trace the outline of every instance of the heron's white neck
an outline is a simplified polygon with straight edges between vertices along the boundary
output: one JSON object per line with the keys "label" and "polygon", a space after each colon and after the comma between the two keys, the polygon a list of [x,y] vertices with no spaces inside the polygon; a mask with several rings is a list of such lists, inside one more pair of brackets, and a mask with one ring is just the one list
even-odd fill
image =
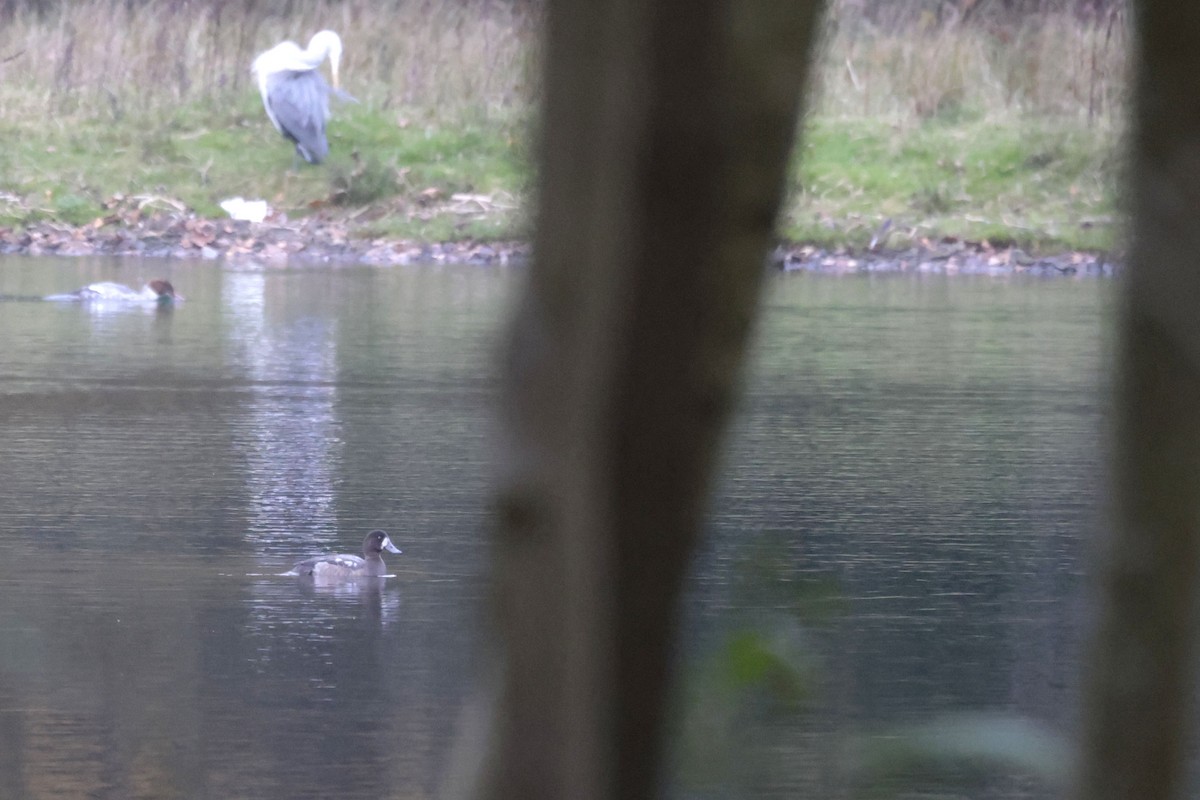
{"label": "heron's white neck", "polygon": [[322,30],[314,35],[310,40],[305,51],[307,57],[318,63],[328,56],[331,60],[340,58],[342,50],[342,43],[338,34],[331,30]]}
{"label": "heron's white neck", "polygon": [[338,74],[342,49],[342,43],[338,34],[331,30],[322,30],[314,35],[310,40],[304,54],[305,59],[315,68],[328,56],[330,62],[334,88],[338,88]]}

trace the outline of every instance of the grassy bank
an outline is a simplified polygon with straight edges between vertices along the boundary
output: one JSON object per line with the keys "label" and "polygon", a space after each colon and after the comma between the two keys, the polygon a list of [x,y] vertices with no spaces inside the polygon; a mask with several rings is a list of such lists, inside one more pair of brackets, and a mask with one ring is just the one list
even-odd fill
{"label": "grassy bank", "polygon": [[[219,201],[232,196],[264,198],[293,216],[321,212],[352,220],[354,235],[434,239],[515,237],[524,234],[531,175],[527,137],[536,101],[537,10],[527,3],[398,2],[391,9],[363,0],[338,3],[297,0],[286,19],[257,4],[152,2],[140,8],[107,0],[80,0],[48,15],[19,14],[0,28],[0,132],[9,146],[0,153],[0,226],[50,218],[81,224],[103,216],[106,203],[117,194],[220,216]],[[892,244],[947,235],[1013,242],[1042,249],[1110,247],[1114,237],[1115,148],[1125,84],[1125,34],[1122,20],[1041,15],[1012,27],[920,19],[866,19],[848,3],[834,3],[802,159],[794,169],[783,233],[794,240],[864,246],[885,220],[892,220]],[[346,43],[342,83],[362,102],[338,105],[330,127],[331,157],[326,165],[292,171],[291,148],[266,121],[247,67],[255,54],[285,37],[302,40],[323,26],[338,29]]]}

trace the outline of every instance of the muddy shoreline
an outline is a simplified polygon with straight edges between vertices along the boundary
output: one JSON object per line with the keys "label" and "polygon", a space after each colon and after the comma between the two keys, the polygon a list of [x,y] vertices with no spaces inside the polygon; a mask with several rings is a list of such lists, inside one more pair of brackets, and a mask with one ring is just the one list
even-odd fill
{"label": "muddy shoreline", "polygon": [[[80,227],[49,220],[18,228],[0,228],[0,253],[36,256],[127,256],[281,264],[293,261],[336,264],[403,265],[425,263],[456,263],[486,265],[520,264],[528,261],[530,249],[526,242],[418,242],[400,239],[360,238],[340,220],[318,217],[257,223],[227,219],[208,219],[185,213],[154,213],[146,215],[114,215]],[[1014,247],[998,248],[983,242],[945,239],[903,249],[853,252],[798,245],[779,245],[771,255],[771,264],[781,271],[832,274],[883,274],[894,273],[997,276],[1028,275],[1044,277],[1111,277],[1121,269],[1107,254],[1075,252],[1036,257]]]}

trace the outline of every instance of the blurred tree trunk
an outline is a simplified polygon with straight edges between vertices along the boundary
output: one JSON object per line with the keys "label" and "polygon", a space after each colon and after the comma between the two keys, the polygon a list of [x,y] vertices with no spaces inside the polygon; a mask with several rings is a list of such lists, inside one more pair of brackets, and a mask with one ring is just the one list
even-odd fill
{"label": "blurred tree trunk", "polygon": [[1195,585],[1200,518],[1200,145],[1200,3],[1144,0],[1135,5],[1139,64],[1134,96],[1135,112],[1131,159],[1133,241],[1123,300],[1114,464],[1115,530],[1102,572],[1105,597],[1086,701],[1083,771],[1077,797],[1092,800],[1131,798],[1149,800],[1184,796],[1192,702],[1194,641],[1197,624]]}
{"label": "blurred tree trunk", "polygon": [[670,690],[681,585],[704,513],[720,435],[732,405],[747,337],[752,327],[818,19],[820,0],[780,3],[763,0],[551,0],[548,5],[535,255],[507,351],[500,485],[497,492],[496,609],[502,652],[482,796],[519,799],[651,797],[660,789],[665,711]]}

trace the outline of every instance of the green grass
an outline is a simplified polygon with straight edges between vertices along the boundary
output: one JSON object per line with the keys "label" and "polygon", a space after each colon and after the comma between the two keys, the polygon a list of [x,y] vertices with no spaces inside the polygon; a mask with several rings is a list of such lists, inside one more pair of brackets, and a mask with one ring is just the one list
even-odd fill
{"label": "green grass", "polygon": [[272,206],[294,216],[323,211],[342,216],[367,216],[372,225],[363,235],[466,238],[514,236],[522,220],[515,211],[497,209],[485,219],[472,219],[449,207],[455,194],[512,196],[522,191],[529,175],[517,123],[482,122],[453,124],[413,123],[365,105],[342,104],[330,124],[331,156],[323,166],[294,165],[292,145],[277,134],[266,118],[256,95],[222,112],[199,105],[181,107],[167,117],[79,118],[70,125],[37,126],[9,120],[0,129],[12,146],[0,153],[1,190],[26,199],[22,205],[0,206],[0,220],[13,225],[52,217],[78,225],[105,215],[105,203],[116,195],[154,197],[177,202],[202,215],[223,217],[219,202],[233,196],[268,199]]}
{"label": "green grass", "polygon": [[[331,157],[325,165],[293,169],[293,149],[270,126],[255,96],[230,109],[182,107],[165,118],[83,119],[38,130],[9,120],[0,133],[11,145],[0,153],[3,190],[26,199],[22,206],[0,205],[0,220],[12,224],[54,218],[81,225],[105,214],[104,203],[115,195],[165,198],[207,216],[223,216],[219,201],[234,196],[265,199],[292,217],[321,212],[356,220],[354,235],[430,239],[510,239],[524,234],[531,173],[525,124],[517,122],[424,123],[366,105],[341,105],[330,125]],[[816,116],[808,122],[804,142],[790,176],[790,198],[781,224],[784,238],[827,246],[864,247],[885,219],[892,219],[891,247],[948,236],[1038,250],[1111,248],[1115,239],[1115,133],[1068,120],[968,118],[892,123],[880,119]],[[456,195],[483,195],[476,205],[454,201]]]}
{"label": "green grass", "polygon": [[802,159],[792,169],[793,192],[784,219],[784,234],[793,239],[830,245],[865,246],[886,219],[893,222],[889,245],[895,247],[947,236],[1039,250],[1068,249],[1106,249],[1114,246],[1116,207],[1115,133],[1060,119],[965,118],[949,122],[936,119],[910,124],[890,124],[884,120],[818,117],[809,121]]}
{"label": "green grass", "polygon": [[[351,235],[423,239],[510,238],[526,234],[532,176],[529,128],[537,103],[537,13],[530,5],[414,0],[351,7],[333,0],[296,0],[287,19],[255,4],[202,6],[190,11],[107,0],[78,0],[43,14],[19,10],[0,30],[0,138],[0,224],[17,226],[51,218],[80,225],[105,216],[114,196],[221,218],[220,201],[233,196],[265,199],[291,217],[317,213],[344,221]],[[1114,160],[1125,93],[1126,31],[1117,16],[1090,21],[1067,14],[1019,16],[1001,25],[937,24],[899,4],[881,21],[847,0],[833,0],[802,155],[791,172],[781,234],[791,240],[827,246],[864,247],[885,219],[893,222],[890,247],[946,236],[1040,249],[1109,249],[1117,237],[1114,189],[1120,169]],[[342,81],[362,102],[336,104],[329,131],[332,154],[325,165],[293,169],[293,149],[269,125],[247,69],[255,53],[286,37],[303,40],[320,27],[336,27],[346,42]]]}

